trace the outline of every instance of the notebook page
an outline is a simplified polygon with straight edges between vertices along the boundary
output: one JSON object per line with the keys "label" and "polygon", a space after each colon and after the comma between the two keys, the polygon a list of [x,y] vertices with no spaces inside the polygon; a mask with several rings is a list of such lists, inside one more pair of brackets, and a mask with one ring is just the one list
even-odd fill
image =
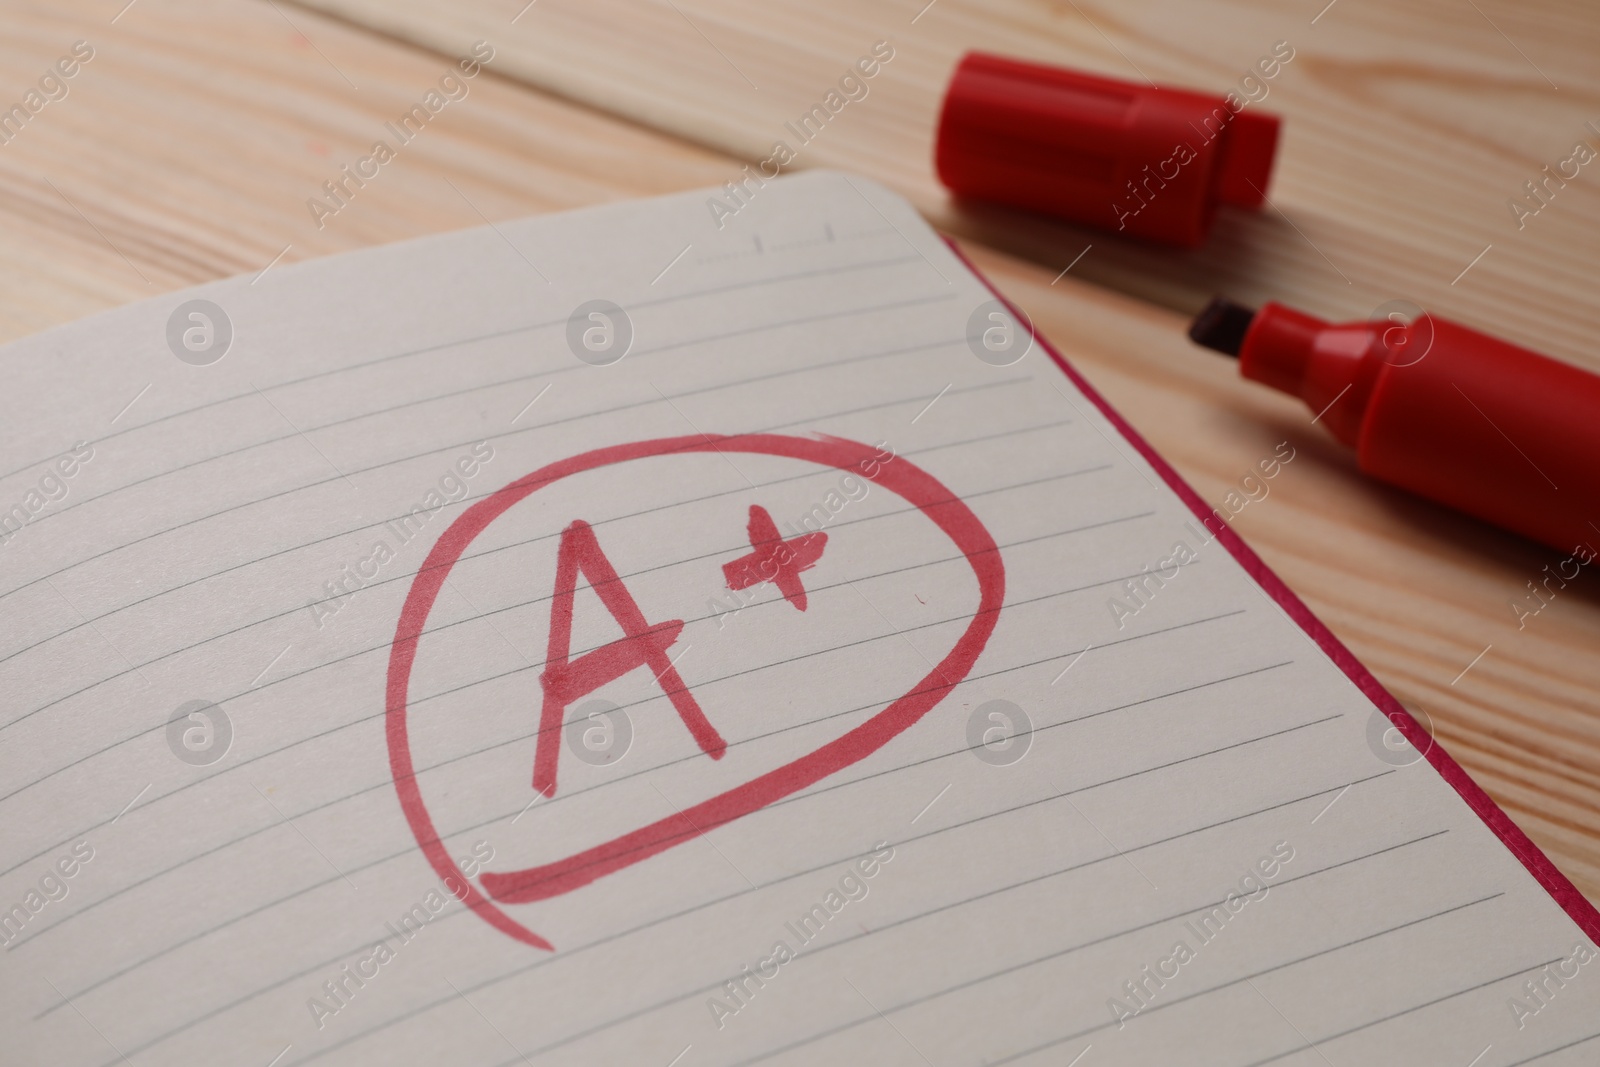
{"label": "notebook page", "polygon": [[[1588,1063],[1599,1045],[1600,974],[1591,942],[1450,788],[1246,573],[908,206],[865,179],[817,172],[730,195],[717,190],[500,225],[237,278],[109,313],[6,348],[1,505],[22,507],[0,546],[0,915],[6,1062],[344,1064],[1125,1064]],[[1290,442],[1253,473],[1294,477]]]}

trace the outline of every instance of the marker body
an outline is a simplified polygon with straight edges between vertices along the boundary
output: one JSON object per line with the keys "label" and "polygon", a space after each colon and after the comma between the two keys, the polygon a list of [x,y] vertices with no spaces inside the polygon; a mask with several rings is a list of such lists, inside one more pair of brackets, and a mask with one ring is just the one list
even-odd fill
{"label": "marker body", "polygon": [[1270,302],[1256,315],[1238,351],[1243,375],[1301,397],[1339,439],[1356,448],[1359,466],[1366,473],[1567,552],[1580,544],[1600,545],[1600,377],[1451,322],[1423,314],[1410,324],[1371,322],[1331,325]]}

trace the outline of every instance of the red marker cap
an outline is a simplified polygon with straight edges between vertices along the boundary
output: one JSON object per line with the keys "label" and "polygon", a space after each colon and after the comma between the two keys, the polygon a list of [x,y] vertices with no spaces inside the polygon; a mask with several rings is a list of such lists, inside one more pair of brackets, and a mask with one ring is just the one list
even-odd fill
{"label": "red marker cap", "polygon": [[1256,110],[1231,111],[1223,97],[1145,85],[974,52],[967,54],[956,68],[946,96],[937,134],[936,165],[941,180],[956,195],[1008,204],[1091,226],[1171,244],[1194,246],[1205,240],[1219,203],[1254,209],[1263,203],[1278,140],[1279,118]]}

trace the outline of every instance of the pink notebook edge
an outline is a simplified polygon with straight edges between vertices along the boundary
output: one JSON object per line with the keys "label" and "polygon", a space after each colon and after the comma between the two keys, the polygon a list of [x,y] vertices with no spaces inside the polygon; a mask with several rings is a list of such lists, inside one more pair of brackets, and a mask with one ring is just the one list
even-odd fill
{"label": "pink notebook edge", "polygon": [[1030,330],[1034,339],[1076,387],[1152,467],[1244,569],[1302,629],[1427,760],[1567,914],[1591,941],[1600,943],[1600,912],[1465,770],[1416,721],[1356,657],[1175,470],[1066,359],[993,284],[950,237],[944,237],[946,244],[975,277]]}

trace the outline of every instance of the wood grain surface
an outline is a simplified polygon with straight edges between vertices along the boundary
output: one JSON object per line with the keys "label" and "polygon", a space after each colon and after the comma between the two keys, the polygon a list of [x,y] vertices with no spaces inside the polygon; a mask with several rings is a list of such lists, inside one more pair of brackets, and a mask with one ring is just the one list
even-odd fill
{"label": "wood grain surface", "polygon": [[[1131,0],[537,0],[297,0],[385,32],[451,52],[484,38],[501,50],[500,68],[530,84],[754,163],[768,157],[777,138],[798,149],[795,166],[836,166],[875,176],[912,200],[938,227],[1060,270],[1093,243],[1073,272],[1190,313],[1219,289],[1251,303],[1280,298],[1321,314],[1363,318],[1389,299],[1405,299],[1568,359],[1600,366],[1592,341],[1600,326],[1591,268],[1600,231],[1600,160],[1553,194],[1551,205],[1521,227],[1505,202],[1568,156],[1600,113],[1600,17],[1582,0],[1517,4],[1504,0],[1417,0],[1378,4],[1347,0],[1219,0],[1203,3]],[[1224,93],[1282,40],[1295,52],[1258,105],[1286,118],[1270,207],[1259,214],[1226,212],[1208,248],[1187,255],[1125,243],[1011,213],[954,206],[935,180],[931,163],[933,131],[949,72],[965,50],[980,49],[1060,63],[1118,77]],[[783,127],[823,99],[845,70],[881,39],[896,49],[863,100],[850,104],[802,149]]]}
{"label": "wood grain surface", "polygon": [[[1554,5],[1338,2],[1311,25],[1320,5],[1213,4],[1202,19],[1187,6],[939,2],[911,24],[921,4],[761,4],[540,0],[511,25],[522,4],[336,1],[341,18],[266,0],[151,0],[33,5],[4,0],[0,103],[18,99],[75,40],[91,41],[96,56],[0,153],[0,337],[7,340],[152,294],[281,262],[585,204],[722,183],[766,151],[767,123],[821,92],[876,39],[893,36],[898,53],[857,113],[845,112],[805,163],[849,166],[890,181],[948,230],[972,237],[966,250],[1210,502],[1218,504],[1253,464],[1288,439],[1298,457],[1233,525],[1400,699],[1432,722],[1441,741],[1592,899],[1600,899],[1600,580],[1587,572],[1521,628],[1509,603],[1559,555],[1366,481],[1294,401],[1239,382],[1229,362],[1194,350],[1182,337],[1182,310],[1215,285],[1253,300],[1269,292],[1327,313],[1358,314],[1397,294],[1574,359],[1586,359],[1600,312],[1593,288],[1600,171],[1585,171],[1519,233],[1503,202],[1600,116],[1594,63],[1600,17]],[[1268,100],[1290,119],[1272,213],[1227,219],[1207,251],[1183,257],[994,213],[956,211],[932,183],[926,144],[943,77],[963,45],[979,44],[1108,71],[1221,88],[1280,38],[1298,49]],[[486,73],[321,229],[305,206],[323,182],[356,158],[478,38],[498,49]],[[1449,281],[1489,243],[1495,247],[1452,288]],[[1058,272],[1091,241],[1095,248],[1064,278]]]}

